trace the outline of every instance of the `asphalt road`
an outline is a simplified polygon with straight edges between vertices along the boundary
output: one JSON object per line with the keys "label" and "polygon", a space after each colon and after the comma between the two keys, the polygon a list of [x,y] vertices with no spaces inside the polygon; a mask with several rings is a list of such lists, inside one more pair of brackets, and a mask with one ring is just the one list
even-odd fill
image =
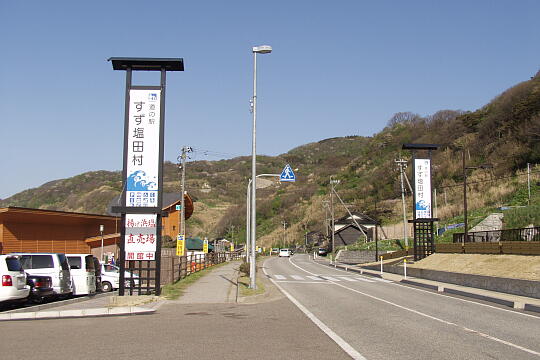
{"label": "asphalt road", "polygon": [[215,304],[184,304],[180,301],[166,303],[160,307],[157,313],[150,315],[110,317],[1,322],[0,359],[5,360],[35,359],[44,360],[103,359],[133,360],[190,359],[234,360],[245,359],[276,359],[345,360],[351,358],[287,299],[278,293],[272,301],[252,305],[219,303]]}
{"label": "asphalt road", "polygon": [[298,254],[290,258],[273,258],[265,261],[264,272],[289,295],[290,299],[306,312],[309,317],[346,349],[351,356],[359,359],[540,359],[540,317],[509,309],[502,308],[413,288],[385,280],[334,269],[324,265],[315,263],[305,255]]}

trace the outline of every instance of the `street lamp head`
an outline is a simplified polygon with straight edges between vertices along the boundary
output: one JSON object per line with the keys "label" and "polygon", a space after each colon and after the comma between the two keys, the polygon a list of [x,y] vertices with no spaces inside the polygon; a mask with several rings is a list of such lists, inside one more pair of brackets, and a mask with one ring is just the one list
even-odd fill
{"label": "street lamp head", "polygon": [[272,47],[268,45],[260,45],[262,46],[257,46],[252,48],[253,53],[265,54],[273,52],[272,51]]}

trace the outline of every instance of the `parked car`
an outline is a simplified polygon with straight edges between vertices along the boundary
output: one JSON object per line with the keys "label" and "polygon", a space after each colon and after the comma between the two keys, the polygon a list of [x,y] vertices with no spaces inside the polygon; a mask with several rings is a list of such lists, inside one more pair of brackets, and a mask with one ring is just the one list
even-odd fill
{"label": "parked car", "polygon": [[8,255],[0,255],[0,273],[2,281],[0,288],[0,303],[18,301],[23,301],[29,296],[30,288],[26,282],[26,275],[21,264],[19,259],[17,257]]}
{"label": "parked car", "polygon": [[52,280],[52,285],[55,296],[63,297],[67,297],[71,295],[73,291],[72,286],[70,268],[69,264],[65,255],[56,253],[14,253],[20,260],[22,266],[27,274],[34,275],[39,275],[50,276]]}
{"label": "parked car", "polygon": [[318,248],[318,255],[321,256],[326,256],[328,253],[327,249],[322,247]]}
{"label": "parked car", "polygon": [[50,276],[32,275],[27,275],[27,285],[30,286],[30,292],[28,298],[30,302],[37,303],[41,303],[54,296],[54,291],[52,287],[52,280]]}
{"label": "parked car", "polygon": [[279,248],[272,248],[270,252],[270,255],[277,254],[275,255],[279,254]]}
{"label": "parked car", "polygon": [[288,248],[282,248],[284,249],[280,249],[278,256],[281,257],[289,257],[291,256],[290,251]]}
{"label": "parked car", "polygon": [[[109,292],[119,288],[120,280],[120,269],[118,266],[110,264],[101,264],[101,284],[103,292]],[[125,271],[125,287],[127,288],[131,287],[132,282],[135,286],[139,284],[138,276],[127,271]],[[130,278],[134,278],[134,280],[127,280]]]}
{"label": "parked car", "polygon": [[96,293],[96,279],[93,256],[89,254],[66,254],[70,267],[73,291],[73,295],[87,295]]}

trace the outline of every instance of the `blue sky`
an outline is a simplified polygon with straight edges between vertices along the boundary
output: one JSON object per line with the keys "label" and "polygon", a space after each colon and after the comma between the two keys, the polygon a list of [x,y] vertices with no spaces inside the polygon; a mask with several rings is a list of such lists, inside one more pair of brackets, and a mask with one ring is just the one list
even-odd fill
{"label": "blue sky", "polygon": [[[199,150],[194,156],[196,160],[227,158],[251,154],[251,116],[249,112],[253,72],[252,46],[266,44],[273,46],[272,54],[258,57],[258,154],[277,155],[303,144],[335,136],[358,135],[369,136],[381,130],[395,112],[410,111],[425,115],[444,109],[475,110],[512,85],[530,78],[540,69],[540,1],[534,1],[303,1],[98,1],[48,1],[27,0],[0,2],[0,23],[2,54],[0,61],[0,105],[2,110],[0,144],[0,198],[55,180],[94,170],[121,170],[122,160],[125,73],[112,70],[108,57],[183,57],[186,72],[170,73],[167,80],[165,158],[174,162],[183,144]],[[136,73],[135,84],[155,84],[159,79],[152,73]]]}

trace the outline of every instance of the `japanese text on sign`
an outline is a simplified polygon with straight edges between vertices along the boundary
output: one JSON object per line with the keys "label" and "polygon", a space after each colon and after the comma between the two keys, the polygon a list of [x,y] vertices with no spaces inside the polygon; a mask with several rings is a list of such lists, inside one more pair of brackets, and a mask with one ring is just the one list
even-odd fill
{"label": "japanese text on sign", "polygon": [[430,159],[414,159],[415,181],[415,210],[416,218],[432,218],[431,193],[431,172]]}
{"label": "japanese text on sign", "polygon": [[160,122],[160,100],[161,94],[159,90],[139,89],[131,89],[129,97],[129,111],[128,120],[129,124],[127,137],[127,169],[126,188],[126,207],[156,207],[158,189]]}
{"label": "japanese text on sign", "polygon": [[157,219],[157,214],[126,214],[125,233],[125,246],[126,260],[155,260],[155,256],[157,241],[157,229],[156,225]]}

